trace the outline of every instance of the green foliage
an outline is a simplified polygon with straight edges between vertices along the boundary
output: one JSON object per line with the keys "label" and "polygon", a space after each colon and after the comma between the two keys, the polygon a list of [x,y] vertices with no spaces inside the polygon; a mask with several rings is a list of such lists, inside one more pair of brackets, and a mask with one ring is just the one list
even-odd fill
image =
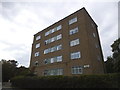
{"label": "green foliage", "polygon": [[106,68],[107,71],[105,72],[109,73],[113,73],[114,71],[114,67],[113,58],[111,57],[107,57],[107,61],[105,62]]}
{"label": "green foliage", "polygon": [[115,52],[117,50],[119,52],[120,52],[119,43],[120,45],[120,38],[115,41],[114,42],[111,46],[112,48],[112,52]]}
{"label": "green foliage", "polygon": [[19,67],[16,69],[16,74],[17,76],[24,75],[28,75],[30,72],[31,71],[27,68],[23,66]]}
{"label": "green foliage", "polygon": [[15,76],[21,76],[19,75],[30,76],[34,76],[34,74],[27,68],[23,66],[19,67],[17,67],[18,63],[17,61],[13,60],[7,60],[9,61],[5,60],[0,61],[2,62],[2,78],[3,82],[6,82]]}
{"label": "green foliage", "polygon": [[24,76],[14,77],[12,80],[12,84],[14,87],[25,88],[120,88],[120,74],[108,74],[104,75],[89,75],[73,76],[52,76],[36,77],[37,76],[32,77],[28,76]]}
{"label": "green foliage", "polygon": [[3,82],[5,82],[9,80],[10,78],[15,76],[15,74],[14,74],[16,70],[17,62],[18,61],[13,60],[5,61],[7,60],[2,60],[2,78]]}
{"label": "green foliage", "polygon": [[119,48],[120,44],[120,37],[118,40],[114,41],[115,42],[111,45],[113,54],[111,57],[108,57],[106,63],[105,61],[106,69],[107,73],[116,73],[120,72],[120,46]]}

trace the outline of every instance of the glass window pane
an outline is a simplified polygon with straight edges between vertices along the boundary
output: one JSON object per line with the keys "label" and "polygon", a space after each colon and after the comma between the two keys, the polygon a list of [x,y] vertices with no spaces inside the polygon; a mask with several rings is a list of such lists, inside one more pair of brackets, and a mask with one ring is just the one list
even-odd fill
{"label": "glass window pane", "polygon": [[57,30],[60,30],[62,27],[62,25],[58,25],[60,26],[57,26]]}
{"label": "glass window pane", "polygon": [[57,58],[57,62],[61,62],[62,60],[62,56],[58,56]]}
{"label": "glass window pane", "polygon": [[62,35],[61,34],[57,36],[57,40],[58,40],[62,38]]}
{"label": "glass window pane", "polygon": [[40,47],[40,43],[38,43],[37,45],[36,43],[36,48],[39,48]]}
{"label": "glass window pane", "polygon": [[70,35],[74,34],[78,32],[78,27],[75,28],[70,30],[69,33]]}
{"label": "glass window pane", "polygon": [[54,33],[55,31],[54,27],[52,30],[51,28],[51,33]]}
{"label": "glass window pane", "polygon": [[70,20],[69,21],[69,25],[74,23],[77,22],[77,17],[73,18]]}
{"label": "glass window pane", "polygon": [[55,37],[51,38],[51,42],[54,42],[55,41],[54,38]]}
{"label": "glass window pane", "polygon": [[72,67],[72,74],[82,74],[82,67],[80,66],[76,66]]}
{"label": "glass window pane", "polygon": [[57,50],[60,50],[62,47],[62,45],[58,45],[57,48]]}
{"label": "glass window pane", "polygon": [[54,58],[51,58],[51,63],[54,63]]}
{"label": "glass window pane", "polygon": [[45,36],[49,35],[49,31],[45,33]]}
{"label": "glass window pane", "polygon": [[40,35],[36,37],[36,40],[38,40],[42,37]]}
{"label": "glass window pane", "polygon": [[39,52],[37,52],[33,55],[36,57],[39,56]]}
{"label": "glass window pane", "polygon": [[75,53],[71,53],[71,59],[77,59],[81,57],[80,54],[80,52],[73,52]]}

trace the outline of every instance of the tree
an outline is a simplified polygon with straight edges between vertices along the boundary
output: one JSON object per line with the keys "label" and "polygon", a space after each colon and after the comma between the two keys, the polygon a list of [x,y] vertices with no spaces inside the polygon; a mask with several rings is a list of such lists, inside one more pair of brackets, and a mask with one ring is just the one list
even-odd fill
{"label": "tree", "polygon": [[114,64],[114,71],[116,72],[120,72],[120,37],[118,40],[114,41],[115,42],[111,45],[113,54]]}
{"label": "tree", "polygon": [[107,71],[105,72],[109,73],[113,73],[114,71],[114,70],[113,66],[114,68],[113,59],[110,55],[108,58],[107,56],[107,61],[105,62],[106,68]]}
{"label": "tree", "polygon": [[16,73],[17,76],[22,75],[27,75],[32,71],[28,70],[30,69],[23,66],[19,66],[21,67],[17,68]]}
{"label": "tree", "polygon": [[5,82],[9,80],[10,78],[15,76],[15,72],[17,68],[17,61],[13,60],[5,61],[7,60],[3,60],[1,61],[2,63],[2,78],[3,82]]}
{"label": "tree", "polygon": [[106,69],[107,73],[115,73],[113,72],[117,73],[120,72],[120,38],[115,41],[114,42],[111,46],[112,48],[113,55],[110,57],[108,57],[106,63],[105,61]]}
{"label": "tree", "polygon": [[34,76],[34,74],[29,70],[30,69],[23,66],[17,67],[18,66],[18,62],[14,60],[8,60],[8,61],[3,59],[1,60],[2,64],[2,78],[3,82],[6,82],[15,76],[21,76],[19,75],[26,76]]}

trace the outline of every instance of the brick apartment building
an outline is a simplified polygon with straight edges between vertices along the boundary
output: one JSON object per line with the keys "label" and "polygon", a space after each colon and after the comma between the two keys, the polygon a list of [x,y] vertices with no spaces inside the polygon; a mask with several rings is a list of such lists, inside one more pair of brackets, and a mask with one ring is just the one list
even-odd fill
{"label": "brick apartment building", "polygon": [[98,31],[97,27],[98,27],[86,10],[87,9],[83,8],[66,17],[50,26],[34,35],[34,40],[33,40],[31,57],[30,64],[30,69],[34,70],[34,74],[35,73],[40,76],[56,75],[60,75],[69,76],[83,74],[103,74],[104,72],[104,63],[102,51],[99,38]]}

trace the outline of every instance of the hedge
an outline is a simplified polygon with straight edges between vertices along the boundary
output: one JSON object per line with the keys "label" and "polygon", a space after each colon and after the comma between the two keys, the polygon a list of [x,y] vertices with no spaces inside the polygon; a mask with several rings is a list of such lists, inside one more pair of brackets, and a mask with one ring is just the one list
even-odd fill
{"label": "hedge", "polygon": [[41,77],[33,76],[35,77],[25,76],[18,76],[13,78],[12,81],[12,86],[20,88],[120,88],[120,74],[106,74],[104,75],[89,75],[73,76],[47,76]]}

